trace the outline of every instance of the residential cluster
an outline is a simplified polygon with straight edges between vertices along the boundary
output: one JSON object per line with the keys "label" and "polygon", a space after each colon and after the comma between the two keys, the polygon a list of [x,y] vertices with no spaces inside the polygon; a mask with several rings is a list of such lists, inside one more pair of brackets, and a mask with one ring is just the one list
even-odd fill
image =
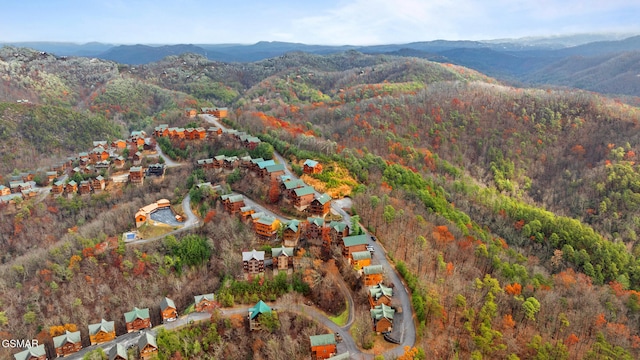
{"label": "residential cluster", "polygon": [[[83,349],[80,331],[71,332],[66,330],[63,334],[53,337],[53,344],[56,357],[62,357],[70,355]],[[88,325],[89,340],[92,346],[106,343],[116,339],[117,335],[114,321],[109,321],[102,319],[97,323]],[[140,308],[134,307],[132,310],[123,314],[127,334],[128,333],[150,329],[152,325],[149,308]],[[158,347],[155,336],[150,332],[144,331],[137,342],[140,359],[148,359],[156,356],[158,352]],[[194,308],[195,312],[210,312],[221,306],[215,300],[214,293],[193,296],[195,303]],[[45,344],[41,344],[14,354],[15,360],[47,360]],[[178,319],[178,312],[175,304],[172,299],[165,297],[160,303],[160,316],[163,323],[172,322]],[[115,344],[108,353],[109,360],[127,360],[127,350],[122,344]]]}
{"label": "residential cluster", "polygon": [[[100,192],[105,190],[112,171],[124,170],[126,166],[130,164],[128,176],[124,176],[123,182],[142,184],[146,175],[164,177],[165,165],[157,163],[150,165],[145,170],[141,165],[144,157],[143,152],[155,150],[155,140],[146,136],[145,131],[133,131],[126,140],[119,139],[111,142],[105,141],[94,141],[92,150],[85,152],[81,152],[74,156],[53,165],[43,174],[42,185],[51,187],[50,194],[55,197],[60,196],[66,196],[70,197],[76,194],[83,195]],[[40,192],[36,185],[36,177],[39,171],[32,171],[10,176],[8,186],[0,184],[0,203],[15,204],[17,198],[27,199],[37,196]],[[81,175],[82,180],[78,180],[77,174]],[[128,154],[126,158],[125,148]]]}

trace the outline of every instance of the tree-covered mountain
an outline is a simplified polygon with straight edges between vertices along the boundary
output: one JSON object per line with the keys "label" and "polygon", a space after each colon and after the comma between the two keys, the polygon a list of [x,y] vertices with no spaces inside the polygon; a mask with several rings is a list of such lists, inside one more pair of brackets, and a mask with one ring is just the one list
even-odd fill
{"label": "tree-covered mountain", "polygon": [[[231,107],[227,123],[262,138],[289,160],[294,171],[308,157],[323,163],[323,173],[309,179],[320,186],[342,185],[340,176],[348,173],[354,213],[359,214],[362,225],[377,235],[411,290],[420,335],[417,344],[429,357],[542,358],[638,358],[640,339],[640,246],[637,239],[640,228],[640,133],[638,108],[588,91],[512,87],[471,68],[418,58],[348,51],[325,55],[291,52],[278,57],[247,63],[225,63],[194,54],[171,55],[157,62],[136,66],[83,58],[61,58],[25,49],[4,48],[0,56],[4,76],[0,89],[0,156],[10,160],[3,173],[33,166],[32,153],[63,156],[96,141],[163,123],[188,123],[183,108],[214,105]],[[150,295],[163,294],[183,287],[199,292],[199,276],[206,276],[208,286],[220,285],[214,274],[231,274],[238,266],[227,264],[250,232],[236,220],[213,212],[214,221],[202,231],[217,249],[207,264],[177,273],[167,245],[150,245],[137,252],[118,249],[99,257],[90,250],[106,236],[124,231],[137,209],[156,196],[181,197],[189,191],[187,183],[210,176],[185,165],[168,176],[168,185],[153,183],[101,197],[47,202],[45,206],[26,206],[22,212],[2,214],[2,245],[13,250],[3,258],[0,303],[11,317],[27,319],[14,325],[0,321],[0,329],[26,336],[54,319],[39,323],[37,315],[86,323],[96,313],[124,309],[137,301],[135,288],[147,281],[158,283],[148,289]],[[215,156],[211,144],[174,143],[184,156]],[[614,73],[604,61],[586,61],[579,67],[586,81],[603,81],[588,70],[595,67]],[[37,242],[36,230],[46,234],[46,249],[13,259],[12,253],[26,254]],[[123,295],[101,302],[117,279]],[[23,307],[21,301],[33,288],[47,290]],[[507,55],[493,66],[506,67],[517,62]],[[622,54],[617,67],[635,68]],[[81,227],[77,236],[68,231],[75,221]],[[178,301],[186,305],[192,297],[183,294]],[[449,49],[446,54],[460,56],[465,52]],[[82,287],[90,288],[81,296],[73,292]],[[496,51],[477,48],[489,57]],[[64,233],[65,246],[56,247]]]}

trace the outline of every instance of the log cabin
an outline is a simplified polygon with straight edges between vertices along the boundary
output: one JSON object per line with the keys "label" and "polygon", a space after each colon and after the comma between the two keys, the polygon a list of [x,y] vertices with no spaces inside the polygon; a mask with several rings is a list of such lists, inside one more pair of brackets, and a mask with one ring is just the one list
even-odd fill
{"label": "log cabin", "polygon": [[53,341],[55,350],[58,357],[66,356],[72,354],[81,350],[82,348],[81,338],[80,331],[73,332],[65,331],[65,333],[59,336],[53,337]]}
{"label": "log cabin", "polygon": [[362,251],[366,251],[367,249],[366,247],[368,243],[368,235],[365,234],[361,235],[356,235],[344,237],[341,244],[343,256],[348,259],[352,259],[352,253]]}
{"label": "log cabin", "polygon": [[264,265],[265,251],[258,251],[254,250],[246,252],[242,252],[243,264],[243,269],[245,274],[249,276],[261,275],[264,274]]}
{"label": "log cabin", "polygon": [[308,217],[305,223],[305,238],[315,245],[322,245],[323,240],[322,237],[324,228],[324,218],[314,217]]}
{"label": "log cabin", "polygon": [[395,313],[394,309],[384,304],[381,304],[370,310],[371,317],[373,321],[373,329],[378,333],[387,332],[392,330],[393,320]]}
{"label": "log cabin", "polygon": [[328,359],[337,352],[337,342],[334,334],[325,334],[321,335],[309,336],[312,359],[319,360]]}
{"label": "log cabin", "polygon": [[152,358],[156,358],[158,353],[158,347],[156,342],[156,338],[152,333],[146,332],[138,339],[138,346],[141,360],[144,360]]}
{"label": "log cabin", "polygon": [[291,200],[292,203],[295,208],[300,211],[304,211],[314,199],[315,191],[313,187],[309,186],[306,186],[301,188],[297,188],[293,190],[293,196]]}
{"label": "log cabin", "polygon": [[151,321],[148,308],[140,309],[135,306],[132,311],[124,314],[127,332],[129,333],[135,331],[141,330],[147,328],[151,328]]}
{"label": "log cabin", "polygon": [[177,309],[173,300],[166,297],[160,302],[161,317],[163,322],[170,322],[176,320],[178,317]]}
{"label": "log cabin", "polygon": [[116,336],[115,327],[115,322],[102,319],[100,323],[92,324],[88,326],[90,341],[91,345],[99,344],[113,340]]}
{"label": "log cabin", "polygon": [[130,183],[138,184],[142,184],[144,180],[144,172],[141,166],[135,166],[130,168],[129,173],[129,178],[128,178]]}
{"label": "log cabin", "polygon": [[249,329],[252,331],[261,329],[260,322],[260,316],[264,314],[271,314],[272,310],[267,304],[260,300],[256,305],[248,309]]}
{"label": "log cabin", "polygon": [[18,353],[14,354],[14,360],[47,360],[46,351],[43,343],[39,345],[34,346]]}
{"label": "log cabin", "polygon": [[274,274],[276,270],[282,270],[286,271],[293,268],[294,256],[294,247],[286,247],[282,246],[279,248],[272,248],[271,253],[273,262]]}
{"label": "log cabin", "polygon": [[363,276],[364,286],[373,286],[378,284],[383,281],[383,276],[384,270],[382,265],[370,265],[363,268]]}
{"label": "log cabin", "polygon": [[331,205],[331,196],[327,194],[322,194],[322,195],[313,199],[309,205],[308,212],[316,216],[324,216],[329,213]]}
{"label": "log cabin", "polygon": [[368,289],[368,298],[371,308],[375,308],[377,306],[384,304],[389,307],[391,304],[393,293],[393,289],[389,287],[385,286],[381,283],[373,286]]}
{"label": "log cabin", "polygon": [[95,178],[94,178],[92,182],[92,186],[95,193],[96,192],[103,191],[106,187],[106,181],[103,176],[100,175]]}
{"label": "log cabin", "polygon": [[318,162],[314,160],[308,159],[303,163],[303,173],[308,174],[317,174],[322,172],[322,165]]}
{"label": "log cabin", "polygon": [[254,229],[256,234],[261,240],[266,241],[274,240],[277,235],[277,232],[280,226],[280,221],[272,216],[265,215],[254,221]]}
{"label": "log cabin", "polygon": [[364,251],[360,251],[354,252],[351,254],[351,260],[354,267],[357,270],[363,269],[365,266],[369,266],[371,263],[371,254],[369,251],[365,250]]}
{"label": "log cabin", "polygon": [[68,194],[74,194],[78,191],[78,187],[77,183],[73,180],[72,180],[68,182],[65,187],[65,193]]}
{"label": "log cabin", "polygon": [[194,296],[195,304],[194,308],[196,312],[210,312],[216,308],[215,297],[214,293],[205,294],[199,295]]}
{"label": "log cabin", "polygon": [[63,182],[61,181],[57,181],[55,182],[54,182],[51,188],[51,194],[54,196],[60,195],[64,192],[65,188],[65,186]]}
{"label": "log cabin", "polygon": [[300,238],[301,230],[300,221],[296,219],[293,219],[285,223],[285,227],[283,231],[283,242],[284,246],[289,247],[296,247]]}
{"label": "log cabin", "polygon": [[185,115],[192,118],[197,116],[197,110],[192,108],[186,108],[185,111]]}
{"label": "log cabin", "polygon": [[328,226],[330,230],[330,238],[332,242],[336,244],[340,244],[343,238],[349,236],[349,227],[346,223],[338,221],[331,221]]}
{"label": "log cabin", "polygon": [[109,352],[109,360],[128,360],[128,356],[127,351],[124,345],[118,343],[114,346],[113,346]]}

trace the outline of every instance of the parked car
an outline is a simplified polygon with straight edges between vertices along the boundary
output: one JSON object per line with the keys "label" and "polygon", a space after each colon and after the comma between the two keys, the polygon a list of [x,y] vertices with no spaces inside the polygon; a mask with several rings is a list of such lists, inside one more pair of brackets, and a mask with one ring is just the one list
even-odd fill
{"label": "parked car", "polygon": [[377,238],[375,236],[371,235],[371,240],[373,241],[377,241]]}
{"label": "parked car", "polygon": [[374,247],[370,245],[367,245],[366,248],[368,251],[373,252],[375,251]]}

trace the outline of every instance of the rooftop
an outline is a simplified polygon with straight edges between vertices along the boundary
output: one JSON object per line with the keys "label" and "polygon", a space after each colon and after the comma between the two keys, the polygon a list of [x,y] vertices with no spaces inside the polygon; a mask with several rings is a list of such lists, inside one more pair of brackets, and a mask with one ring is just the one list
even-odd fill
{"label": "rooftop", "polygon": [[337,344],[334,334],[322,334],[324,335],[320,335],[310,336],[310,339],[311,347],[326,345]]}

